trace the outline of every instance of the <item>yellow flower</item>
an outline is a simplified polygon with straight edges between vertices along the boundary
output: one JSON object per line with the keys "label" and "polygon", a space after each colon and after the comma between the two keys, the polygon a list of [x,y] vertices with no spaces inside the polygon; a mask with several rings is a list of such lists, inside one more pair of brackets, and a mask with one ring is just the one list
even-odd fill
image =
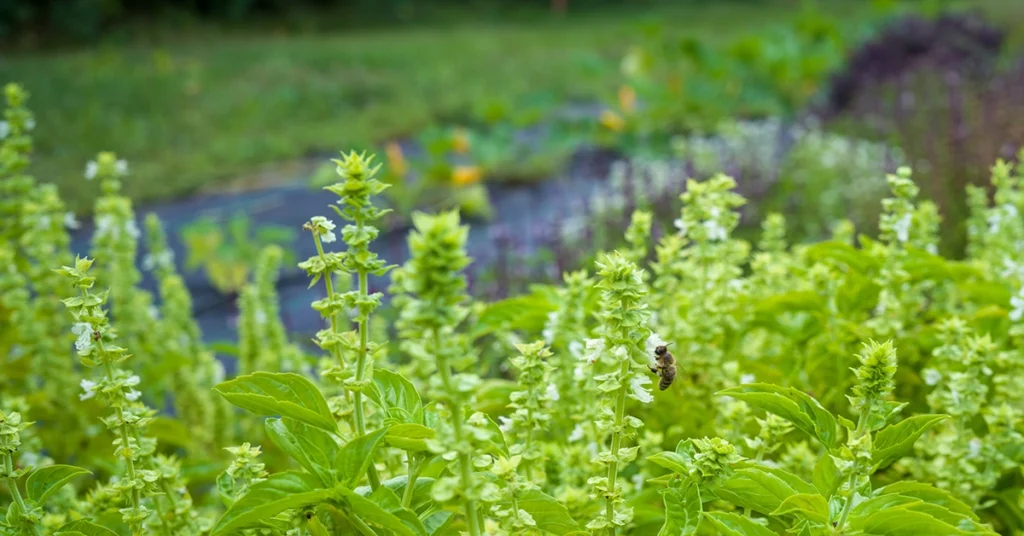
{"label": "yellow flower", "polygon": [[636,100],[636,91],[629,85],[623,85],[620,89],[618,95],[620,109],[627,114],[632,112],[635,110]]}
{"label": "yellow flower", "polygon": [[452,172],[452,183],[456,185],[463,186],[474,184],[480,181],[482,177],[482,171],[478,166],[474,166],[456,166]]}
{"label": "yellow flower", "polygon": [[452,142],[454,151],[459,154],[464,154],[469,151],[470,143],[466,130],[461,128],[456,130],[453,135]]}
{"label": "yellow flower", "polygon": [[390,170],[393,175],[398,176],[404,176],[408,170],[408,166],[404,157],[401,147],[395,142],[389,142],[386,147],[386,153]]}
{"label": "yellow flower", "polygon": [[620,115],[611,110],[605,110],[601,113],[600,120],[601,124],[608,129],[617,132],[622,131],[625,127],[625,121]]}

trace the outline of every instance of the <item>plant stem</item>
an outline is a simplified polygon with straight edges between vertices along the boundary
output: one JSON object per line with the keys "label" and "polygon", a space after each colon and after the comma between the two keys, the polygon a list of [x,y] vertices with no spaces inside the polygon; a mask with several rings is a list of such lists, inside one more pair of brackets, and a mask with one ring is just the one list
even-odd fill
{"label": "plant stem", "polygon": [[[849,491],[850,494],[844,506],[840,517],[832,532],[833,536],[835,536],[843,534],[844,527],[852,508],[854,491],[853,486],[858,475],[856,467],[851,473],[848,479]],[[867,418],[873,403],[869,398],[858,418],[858,422],[853,436],[859,438],[865,432],[864,429],[867,424]]]}
{"label": "plant stem", "polygon": [[418,464],[416,464],[412,452],[407,452],[407,464],[408,468],[407,477],[407,483],[403,492],[402,501],[402,506],[406,508],[410,507],[413,496],[415,485],[419,472]]}
{"label": "plant stem", "polygon": [[[434,353],[437,360],[438,368],[445,391],[451,395],[455,392],[446,356],[440,350],[440,338],[436,331],[433,336]],[[481,536],[480,524],[477,514],[476,505],[474,500],[467,498],[465,502],[465,510],[470,536]],[[463,440],[462,419],[462,409],[461,404],[453,402],[450,409],[452,424],[457,444],[461,445]],[[460,452],[459,457],[463,489],[468,488],[472,478],[472,462],[468,453]]]}
{"label": "plant stem", "polygon": [[377,533],[363,521],[358,517],[353,515],[348,517],[358,530],[365,536],[377,536]]}
{"label": "plant stem", "polygon": [[[22,513],[28,513],[26,505],[17,486],[17,482],[15,478],[11,476],[6,476],[6,482],[8,487],[14,501],[17,505]],[[4,471],[6,475],[13,475],[13,457],[10,455],[4,455]],[[31,525],[33,534],[40,535],[38,527],[34,524]],[[6,448],[6,439],[3,446]]]}
{"label": "plant stem", "polygon": [[[355,376],[357,382],[362,381],[368,352],[368,333],[367,326],[369,317],[360,319],[358,326],[360,341],[360,350],[358,355]],[[359,391],[354,391],[355,421],[357,433],[361,436],[366,433],[363,399],[363,393]],[[370,484],[372,490],[376,490],[381,485],[379,476],[372,460],[368,467],[368,476]],[[366,271],[359,271],[359,293],[361,298],[366,298],[368,294],[368,279]],[[361,227],[361,222],[357,223]]]}
{"label": "plant stem", "polygon": [[[615,506],[614,498],[617,488],[617,457],[621,444],[621,429],[625,411],[627,383],[623,383],[620,387],[617,395],[615,419],[611,442],[611,451],[612,459],[608,467],[607,480],[608,489],[606,507],[606,514],[609,525],[614,518]],[[626,359],[622,364],[620,371],[620,378],[626,378],[629,372],[630,362]],[[615,531],[614,526],[609,526],[609,534],[614,535]]]}
{"label": "plant stem", "polygon": [[[119,423],[119,431],[121,442],[120,450],[129,449],[129,429],[124,420],[124,414],[121,406],[114,406],[116,416]],[[97,341],[97,348],[104,359],[105,370],[108,381],[114,382],[114,370],[107,356],[102,340]],[[126,465],[126,471],[128,479],[134,482],[136,479],[136,471],[133,459],[129,451],[129,455],[122,455]],[[138,488],[133,486],[131,492],[131,505],[137,512],[141,503],[141,498]],[[128,525],[133,534],[138,535],[142,534],[141,527],[136,521]]]}
{"label": "plant stem", "polygon": [[[530,453],[532,448],[533,428],[532,424],[528,429],[525,442],[524,453]],[[527,479],[531,479],[532,459],[524,457],[523,462],[523,470],[524,474]],[[533,411],[530,407],[527,411],[527,422],[532,423],[533,421]]]}
{"label": "plant stem", "polygon": [[[357,435],[365,435],[365,418],[362,400],[362,393],[358,391],[353,392],[346,390],[346,393],[353,395],[354,411],[354,423]],[[361,321],[359,325],[360,341],[360,349],[355,376],[357,381],[362,379],[362,373],[365,361],[368,338],[365,322]],[[380,485],[380,479],[375,466],[371,462],[366,473],[372,490],[376,490]],[[333,299],[335,295],[333,285],[333,273],[326,273],[324,277],[326,290],[328,299]],[[341,347],[335,344],[330,351],[342,370],[347,368],[341,354]],[[315,231],[313,235],[314,241],[319,257],[326,262],[326,258],[320,237]],[[336,312],[330,315],[330,324],[333,333],[339,334],[339,324]],[[367,278],[365,273],[360,273],[360,293],[365,295]]]}

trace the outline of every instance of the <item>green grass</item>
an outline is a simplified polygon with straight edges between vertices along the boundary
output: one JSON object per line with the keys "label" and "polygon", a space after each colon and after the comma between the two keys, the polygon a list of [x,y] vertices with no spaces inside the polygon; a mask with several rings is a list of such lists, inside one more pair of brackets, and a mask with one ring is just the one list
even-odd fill
{"label": "green grass", "polygon": [[[130,162],[131,177],[124,190],[139,202],[167,199],[237,183],[255,174],[272,175],[265,167],[292,163],[314,152],[368,147],[392,137],[410,134],[439,121],[460,121],[470,116],[473,108],[494,99],[519,99],[541,91],[565,99],[594,99],[613,91],[618,83],[617,60],[636,36],[637,24],[656,18],[675,34],[721,39],[792,17],[794,1],[779,1],[740,7],[708,2],[701,6],[673,6],[526,22],[464,24],[355,32],[278,35],[267,31],[210,33],[97,46],[89,49],[12,55],[0,59],[0,81],[19,81],[32,95],[30,104],[37,116],[37,149],[32,171],[40,180],[56,183],[74,210],[89,211],[97,187],[81,179],[84,166],[98,151],[113,150]],[[834,10],[847,10],[851,18],[867,12],[869,2],[837,2]],[[984,4],[1014,6],[1015,0],[990,0]]]}

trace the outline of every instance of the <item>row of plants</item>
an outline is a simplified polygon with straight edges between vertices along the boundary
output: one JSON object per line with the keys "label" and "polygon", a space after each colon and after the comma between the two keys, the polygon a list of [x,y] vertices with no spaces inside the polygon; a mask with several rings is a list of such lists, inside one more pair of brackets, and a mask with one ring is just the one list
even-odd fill
{"label": "row of plants", "polygon": [[[936,204],[921,198],[908,167],[889,175],[875,240],[839,220],[826,242],[791,244],[783,215],[768,215],[756,243],[734,237],[745,201],[727,174],[688,183],[679,193],[674,231],[652,238],[653,213],[635,209],[619,249],[597,252],[594,264],[496,303],[476,301],[466,292],[467,232],[456,211],[414,214],[407,262],[395,267],[371,251],[386,211],[377,205],[387,188],[372,157],[351,152],[334,161],[340,181],[325,188],[339,198],[329,216],[313,215],[302,229],[318,253],[298,264],[310,277],[312,307],[323,317],[310,352],[290,342],[282,325],[273,279],[283,251],[267,247],[242,298],[237,360],[215,360],[192,318],[189,293],[168,258],[160,221],[148,215],[143,237],[130,202],[118,192],[127,164],[104,152],[88,167],[103,193],[96,206],[97,231],[89,258],[71,257],[62,202],[54,189],[25,174],[32,143],[25,91],[11,84],[5,88],[10,135],[0,144],[0,267],[0,349],[5,373],[0,377],[0,479],[7,496],[0,511],[2,534],[170,534],[392,535],[503,534],[950,535],[1017,534],[1024,529],[1021,346],[1024,288],[1019,245],[1024,239],[1024,169],[1000,161],[990,170],[994,199],[971,187],[968,258],[959,261],[940,256]],[[160,287],[156,296],[140,288],[135,258],[144,237]],[[388,292],[369,292],[369,276],[390,275]]]}
{"label": "row of plants", "polygon": [[[912,12],[880,1],[873,16],[854,24],[826,11],[815,2],[803,2],[792,22],[749,33],[727,43],[713,45],[692,37],[678,40],[657,23],[641,29],[637,40],[617,65],[613,61],[599,68],[619,70],[623,82],[597,110],[564,110],[564,104],[538,94],[516,103],[487,102],[460,124],[444,124],[419,134],[412,147],[392,141],[385,145],[388,165],[388,205],[396,210],[395,223],[406,227],[411,211],[459,208],[469,218],[491,219],[493,212],[483,183],[527,182],[549,178],[563,170],[569,154],[581,146],[599,146],[630,158],[661,158],[693,139],[709,140],[732,137],[737,122],[768,121],[786,124],[816,122],[801,128],[824,129],[828,136],[852,135],[851,144],[863,138],[913,150],[912,160],[922,163],[935,156],[918,148],[929,144],[926,131],[914,132],[906,113],[897,116],[897,124],[878,129],[878,116],[852,103],[887,101],[888,85],[908,72],[956,69],[981,73],[1000,56],[1005,39],[1002,30],[969,13],[941,11],[934,16],[923,6]],[[949,114],[944,105],[927,96],[936,88],[913,88],[923,114]],[[331,182],[331,168],[325,165],[311,180],[315,188]],[[1006,154],[985,150],[984,163]],[[967,121],[978,122],[985,112],[966,113]],[[842,187],[823,179],[816,181],[819,188]],[[965,128],[952,124],[936,130],[954,132]],[[944,161],[931,165],[949,167]]]}

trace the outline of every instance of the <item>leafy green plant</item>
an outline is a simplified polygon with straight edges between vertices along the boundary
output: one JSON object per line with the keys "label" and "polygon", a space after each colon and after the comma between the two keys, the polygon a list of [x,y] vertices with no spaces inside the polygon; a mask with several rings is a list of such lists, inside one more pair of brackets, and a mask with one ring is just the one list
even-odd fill
{"label": "leafy green plant", "polygon": [[[338,182],[326,188],[340,198],[332,210],[345,224],[315,215],[305,225],[317,253],[298,264],[323,291],[309,297],[322,319],[314,339],[321,355],[311,356],[286,339],[271,275],[283,252],[273,246],[261,249],[258,269],[243,291],[238,361],[217,362],[189,313],[189,295],[170,258],[158,220],[146,218],[148,265],[160,283],[156,314],[135,314],[156,299],[143,292],[125,260],[138,246],[131,203],[115,192],[125,168],[111,152],[97,156],[94,174],[106,191],[97,218],[110,218],[91,258],[74,258],[50,216],[60,207],[51,190],[22,175],[26,133],[0,141],[0,186],[24,199],[4,207],[19,223],[6,222],[0,248],[2,396],[0,400],[0,535],[401,535],[821,535],[1015,534],[1024,529],[1024,392],[1017,381],[1024,363],[1024,280],[1019,245],[1024,238],[1024,168],[1000,161],[992,168],[993,199],[971,190],[968,258],[959,261],[940,256],[935,205],[921,199],[909,167],[886,176],[876,239],[855,233],[849,221],[835,222],[830,240],[793,245],[781,213],[766,217],[756,244],[734,236],[745,200],[735,192],[736,180],[721,173],[686,184],[673,230],[652,241],[653,212],[633,212],[620,249],[594,252],[595,264],[495,303],[474,300],[467,291],[467,228],[457,211],[414,214],[407,262],[395,268],[372,252],[385,211],[376,205],[388,187],[371,156],[352,152],[333,161]],[[667,345],[675,358],[676,374],[667,385],[651,372],[656,348]],[[370,292],[370,277],[390,275],[388,292]],[[53,313],[59,297],[70,315]],[[39,343],[52,332],[58,343]]]}
{"label": "leafy green plant", "polygon": [[[290,245],[296,235],[293,230],[274,225],[260,225],[251,234],[251,222],[245,214],[240,212],[231,217],[225,229],[212,218],[203,218],[190,223],[182,229],[182,238],[187,249],[186,270],[193,270],[202,268],[212,284],[219,292],[229,295],[237,294],[247,281],[255,259],[261,247],[272,244],[284,247]],[[292,257],[287,249],[283,250],[285,262],[291,262]]]}

